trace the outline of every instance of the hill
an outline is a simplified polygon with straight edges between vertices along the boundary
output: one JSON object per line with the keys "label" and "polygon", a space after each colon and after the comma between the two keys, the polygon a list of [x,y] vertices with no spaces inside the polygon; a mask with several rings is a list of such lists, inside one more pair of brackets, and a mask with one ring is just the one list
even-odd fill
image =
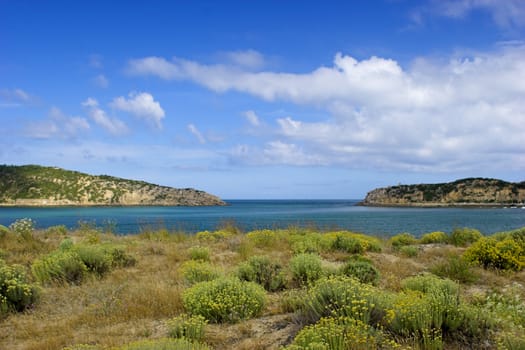
{"label": "hill", "polygon": [[18,166],[0,165],[0,206],[101,206],[110,205],[121,206],[144,205],[180,206],[198,206],[225,205],[225,203],[217,197],[202,191],[189,188],[181,189],[157,185],[141,181],[130,180],[104,175],[96,176],[54,167],[46,167],[34,165]]}
{"label": "hill", "polygon": [[506,205],[521,204],[525,202],[525,182],[515,183],[495,179],[479,178],[467,178],[448,183],[428,184],[401,185],[375,189],[367,194],[366,199],[360,204],[370,206],[501,206]]}

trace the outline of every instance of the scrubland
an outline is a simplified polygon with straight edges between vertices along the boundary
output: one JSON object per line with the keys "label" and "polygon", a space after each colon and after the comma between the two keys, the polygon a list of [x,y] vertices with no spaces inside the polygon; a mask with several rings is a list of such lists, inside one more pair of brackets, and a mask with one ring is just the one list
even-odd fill
{"label": "scrubland", "polygon": [[230,224],[213,231],[188,234],[160,229],[145,229],[135,235],[119,236],[84,222],[72,231],[60,226],[35,231],[31,220],[22,219],[7,227],[0,226],[0,349],[333,349],[525,349],[525,229],[486,235],[474,229],[459,228],[450,233],[432,232],[417,238],[406,232],[387,239],[346,231],[320,232],[314,229],[291,227],[287,229],[244,232]]}

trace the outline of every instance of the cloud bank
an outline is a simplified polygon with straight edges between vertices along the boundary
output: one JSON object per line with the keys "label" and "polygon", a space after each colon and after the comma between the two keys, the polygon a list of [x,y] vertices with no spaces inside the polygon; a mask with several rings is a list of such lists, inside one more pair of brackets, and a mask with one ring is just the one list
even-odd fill
{"label": "cloud bank", "polygon": [[[268,71],[253,72],[239,65],[205,64],[175,57],[171,61],[161,57],[147,57],[130,61],[127,68],[130,74],[145,76],[155,76],[167,80],[188,80],[219,93],[238,91],[272,102],[284,102],[319,108],[326,112],[326,118],[316,121],[303,121],[300,115],[279,117],[276,121],[275,138],[258,149],[241,145],[231,152],[236,161],[257,158],[247,156],[247,151],[259,156],[261,163],[283,163],[306,165],[338,165],[421,171],[434,171],[467,170],[481,167],[525,169],[525,145],[522,140],[525,131],[525,45],[500,46],[496,51],[437,59],[417,58],[407,67],[402,67],[396,60],[374,56],[362,61],[338,52],[331,67],[322,66],[310,72],[300,74]],[[245,115],[255,126],[256,118]]]}
{"label": "cloud bank", "polygon": [[97,100],[90,97],[85,101],[81,104],[86,108],[91,119],[98,125],[114,136],[119,136],[128,133],[128,128],[124,122],[119,119],[109,117],[104,110],[100,108]]}

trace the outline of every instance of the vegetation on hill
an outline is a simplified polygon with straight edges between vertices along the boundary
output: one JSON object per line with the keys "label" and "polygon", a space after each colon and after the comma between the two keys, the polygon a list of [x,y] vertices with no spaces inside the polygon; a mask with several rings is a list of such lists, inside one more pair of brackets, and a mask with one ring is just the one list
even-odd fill
{"label": "vegetation on hill", "polygon": [[130,180],[103,175],[95,176],[73,171],[66,170],[54,167],[44,167],[35,165],[17,166],[0,165],[0,205],[225,205],[220,199],[204,192],[192,189],[178,189],[151,184],[143,181]]}
{"label": "vegetation on hill", "polygon": [[191,235],[163,230],[143,232],[137,235],[117,236],[85,223],[71,232],[60,226],[35,232],[33,220],[22,219],[0,230],[0,349],[67,349],[71,350],[126,349],[423,349],[523,349],[525,345],[525,228],[486,236],[476,230],[461,227],[449,233],[433,232],[417,237],[404,232],[387,240],[346,231],[326,232],[294,227],[278,230],[260,230],[244,233],[232,226]]}
{"label": "vegetation on hill", "polygon": [[505,205],[520,204],[525,202],[525,182],[513,183],[495,179],[477,178],[467,178],[448,183],[428,184],[402,185],[376,189],[368,193],[362,204],[367,205],[433,205],[437,206],[444,205]]}

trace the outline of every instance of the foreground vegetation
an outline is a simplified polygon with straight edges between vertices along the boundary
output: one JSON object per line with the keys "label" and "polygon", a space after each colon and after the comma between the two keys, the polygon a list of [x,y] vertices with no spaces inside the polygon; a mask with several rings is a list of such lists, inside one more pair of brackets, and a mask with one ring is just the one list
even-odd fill
{"label": "foreground vegetation", "polygon": [[319,232],[311,229],[261,230],[245,233],[232,226],[190,235],[164,230],[145,230],[138,235],[119,236],[85,223],[72,231],[60,226],[35,232],[32,220],[22,219],[7,227],[0,226],[0,349],[15,349],[377,349],[525,349],[525,229],[484,236],[477,230],[462,228],[449,233],[434,232],[418,237],[405,233],[385,239],[345,231]]}

